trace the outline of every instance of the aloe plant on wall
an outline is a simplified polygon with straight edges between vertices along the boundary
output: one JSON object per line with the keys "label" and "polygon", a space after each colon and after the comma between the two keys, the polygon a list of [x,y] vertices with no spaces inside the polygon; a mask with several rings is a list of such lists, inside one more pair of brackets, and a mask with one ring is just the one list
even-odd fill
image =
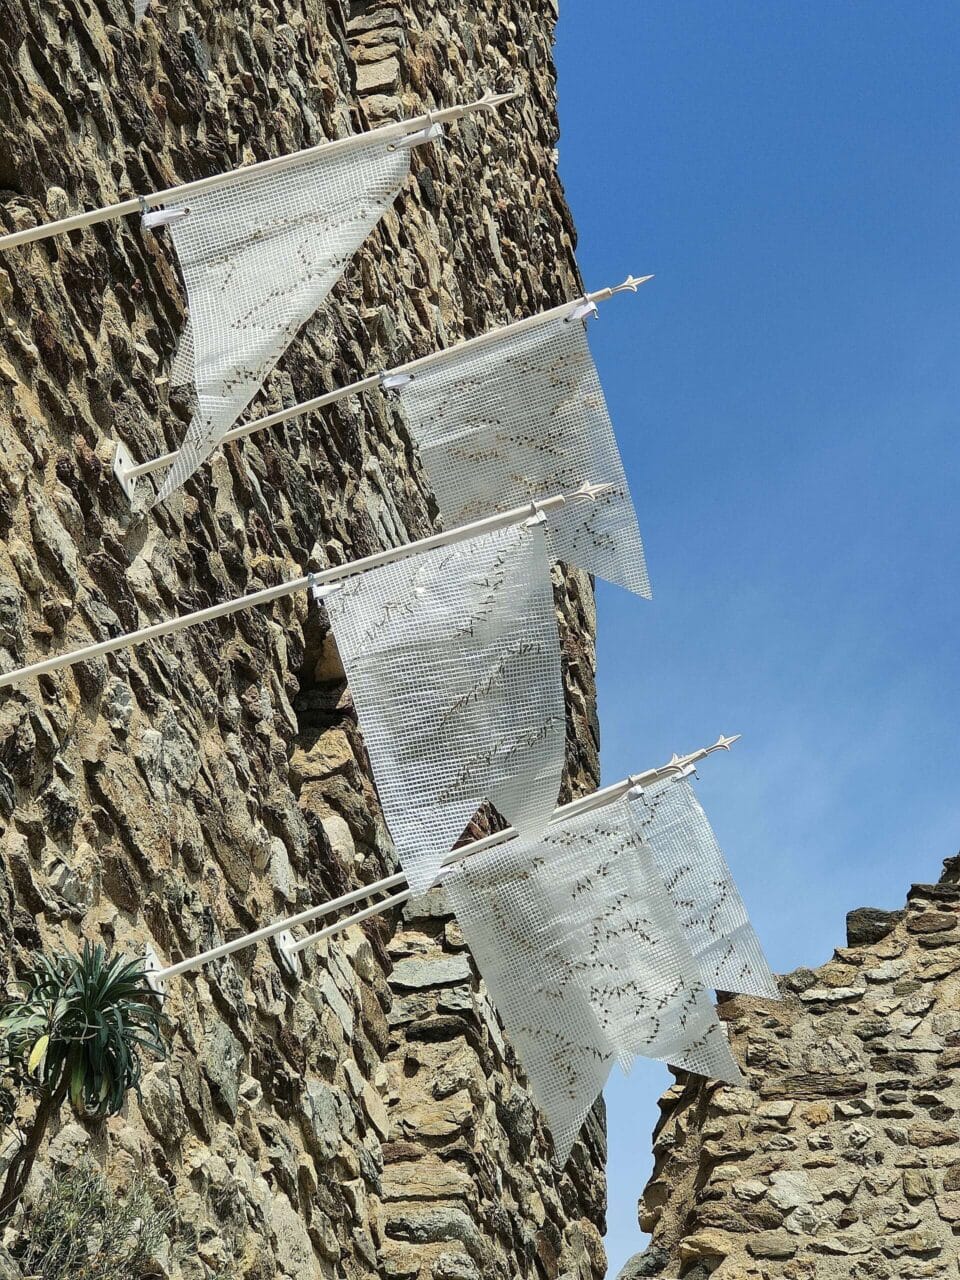
{"label": "aloe plant on wall", "polygon": [[50,1121],[68,1098],[77,1113],[88,1120],[118,1113],[128,1092],[139,1087],[144,1052],[163,1057],[165,1049],[160,1033],[160,1018],[140,961],[108,956],[103,946],[86,944],[80,955],[40,956],[20,986],[22,995],[0,1006],[0,1051],[5,1079],[0,1087],[0,1118],[12,1121],[18,1100],[31,1093],[36,1101],[35,1111],[22,1133],[21,1142],[7,1170],[0,1198],[0,1226],[9,1220],[26,1185]]}

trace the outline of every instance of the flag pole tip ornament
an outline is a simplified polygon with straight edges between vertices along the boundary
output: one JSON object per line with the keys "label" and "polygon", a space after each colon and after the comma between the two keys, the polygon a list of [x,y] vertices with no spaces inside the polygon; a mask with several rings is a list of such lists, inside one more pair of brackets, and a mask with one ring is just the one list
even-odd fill
{"label": "flag pole tip ornament", "polygon": [[156,951],[153,946],[148,944],[145,950],[143,961],[143,970],[146,982],[151,991],[162,1000],[167,995],[167,982],[163,974],[163,967]]}
{"label": "flag pole tip ornament", "polygon": [[500,93],[489,91],[482,96],[476,104],[478,109],[483,110],[492,111],[497,109],[501,106],[520,97],[522,93],[518,90],[511,91]]}
{"label": "flag pole tip ornament", "polygon": [[653,273],[640,277],[635,277],[631,274],[619,285],[612,287],[610,291],[611,295],[628,291],[635,293],[638,291],[639,287],[655,278]]}
{"label": "flag pole tip ornament", "polygon": [[571,500],[582,499],[593,501],[616,489],[616,485],[612,483],[597,483],[585,482],[572,496]]}

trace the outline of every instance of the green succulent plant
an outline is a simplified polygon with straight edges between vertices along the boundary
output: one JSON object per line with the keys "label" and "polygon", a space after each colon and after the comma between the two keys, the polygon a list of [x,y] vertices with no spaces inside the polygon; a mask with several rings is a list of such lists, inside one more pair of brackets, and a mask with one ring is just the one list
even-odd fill
{"label": "green succulent plant", "polygon": [[37,1099],[36,1111],[27,1136],[9,1168],[0,1198],[0,1225],[8,1219],[25,1186],[49,1121],[68,1097],[76,1111],[87,1120],[118,1113],[129,1090],[139,1090],[143,1051],[161,1057],[166,1053],[160,1032],[160,1014],[152,999],[142,962],[108,956],[103,946],[85,943],[81,955],[40,956],[20,986],[21,995],[0,1007],[0,1043],[7,1080],[14,1090],[33,1092]]}

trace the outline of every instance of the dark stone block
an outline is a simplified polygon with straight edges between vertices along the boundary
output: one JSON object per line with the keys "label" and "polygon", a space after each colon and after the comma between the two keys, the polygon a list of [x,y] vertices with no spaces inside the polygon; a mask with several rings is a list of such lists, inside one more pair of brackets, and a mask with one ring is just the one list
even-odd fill
{"label": "dark stone block", "polygon": [[905,911],[889,911],[876,908],[865,907],[849,912],[846,917],[847,945],[851,947],[869,945],[880,941],[889,934],[904,917]]}
{"label": "dark stone block", "polygon": [[647,1277],[656,1277],[661,1275],[670,1262],[669,1254],[665,1251],[652,1246],[642,1253],[634,1256],[619,1273],[617,1280],[642,1280]]}

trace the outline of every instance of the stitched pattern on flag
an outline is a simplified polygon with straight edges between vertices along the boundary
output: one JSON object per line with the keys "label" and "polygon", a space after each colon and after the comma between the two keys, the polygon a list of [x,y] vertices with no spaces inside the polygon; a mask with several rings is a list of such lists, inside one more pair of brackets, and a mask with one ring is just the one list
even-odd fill
{"label": "stitched pattern on flag", "polygon": [[536,834],[548,824],[556,803],[564,762],[565,714],[558,637],[543,524],[526,523],[421,554],[352,579],[325,601],[355,704],[385,818],[412,889],[421,893],[433,882],[441,861],[486,799],[519,830]]}
{"label": "stitched pattern on flag", "polygon": [[586,570],[646,597],[651,593],[637,520],[600,382],[581,321],[561,315],[517,332],[455,347],[436,362],[412,373],[411,380],[398,390],[408,424],[428,473],[447,529],[526,501],[577,488],[584,482],[612,484],[612,489],[592,503],[573,504],[549,516],[549,541],[553,557]]}
{"label": "stitched pattern on flag", "polygon": [[409,149],[391,149],[385,140],[365,141],[360,137],[355,146],[327,157],[321,154],[266,173],[242,176],[184,199],[190,214],[169,225],[186,285],[189,318],[171,375],[173,383],[194,381],[196,409],[178,456],[164,477],[156,502],[162,502],[198,469],[248,405],[295,335],[325,298],[356,251],[394,199],[409,169]]}

